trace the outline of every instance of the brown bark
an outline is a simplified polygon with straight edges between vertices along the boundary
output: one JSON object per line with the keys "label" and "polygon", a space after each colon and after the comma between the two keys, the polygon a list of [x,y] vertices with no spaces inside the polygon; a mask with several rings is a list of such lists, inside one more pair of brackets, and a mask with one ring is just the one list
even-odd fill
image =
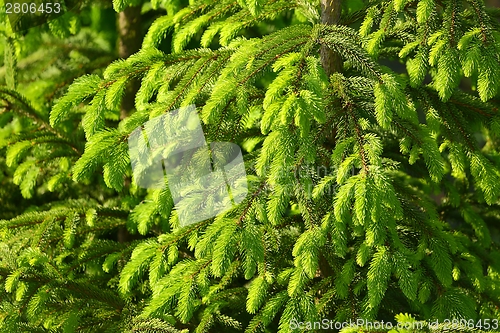
{"label": "brown bark", "polygon": [[491,8],[497,7],[495,8],[500,8],[500,0],[486,0],[485,4],[489,7],[493,7]]}
{"label": "brown bark", "polygon": [[[338,53],[331,50],[325,45],[322,45],[320,51],[320,58],[322,66],[329,78],[334,73],[341,72],[343,63],[341,57]],[[321,20],[324,25],[335,25],[339,24],[341,15],[341,0],[321,0]],[[324,254],[320,253],[319,264],[320,275],[323,277],[331,276],[335,274],[327,259]],[[334,147],[335,141],[336,125],[334,123],[332,130],[331,136],[329,140]]]}
{"label": "brown bark", "polygon": [[[320,50],[320,58],[322,66],[328,77],[337,72],[342,72],[343,62],[341,56],[336,52],[330,49],[323,43]],[[341,3],[342,0],[321,0],[321,20],[324,25],[336,25],[340,23],[341,13],[342,8]],[[337,124],[333,122],[331,132],[327,136],[328,148],[334,147],[336,143],[337,128]],[[336,103],[333,108],[340,107],[340,103]]]}
{"label": "brown bark", "polygon": [[[120,58],[125,59],[129,57],[133,54],[139,51],[142,43],[141,20],[141,6],[131,6],[133,7],[128,7],[123,11],[118,14],[118,52]],[[121,117],[122,119],[127,117],[133,109],[135,105],[135,95],[140,86],[140,82],[134,78],[128,85],[122,100],[121,111]]]}
{"label": "brown bark", "polygon": [[[140,50],[143,37],[141,27],[141,6],[133,6],[127,8],[118,14],[118,54],[121,59],[126,59]],[[135,96],[140,86],[140,81],[132,77],[125,90],[121,105],[120,118],[123,119],[130,115],[135,106]],[[117,235],[117,240],[120,242],[127,242],[137,238],[137,236],[132,235],[127,231],[126,227],[119,227]],[[129,183],[128,178],[125,183]]]}
{"label": "brown bark", "polygon": [[[321,0],[321,20],[323,24],[328,25],[335,25],[340,22],[341,12],[341,0]],[[326,45],[322,45],[320,51],[321,63],[328,76],[336,72],[340,72],[342,69],[342,60],[339,54],[329,49]]]}

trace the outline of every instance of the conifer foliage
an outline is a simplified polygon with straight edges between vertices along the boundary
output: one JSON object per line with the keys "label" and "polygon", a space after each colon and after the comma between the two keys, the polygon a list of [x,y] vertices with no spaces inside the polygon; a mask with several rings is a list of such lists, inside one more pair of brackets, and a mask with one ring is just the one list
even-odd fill
{"label": "conifer foliage", "polygon": [[[500,112],[500,12],[478,0],[344,0],[338,25],[321,24],[325,0],[162,0],[113,0],[112,7],[117,13],[141,4],[147,27],[141,50],[126,59],[117,59],[113,36],[100,31],[107,4],[91,9],[84,6],[24,33],[11,32],[5,12],[1,13],[3,40],[0,97],[0,287],[0,332],[293,332],[293,323],[318,322],[325,318],[341,323],[359,318],[400,322],[459,320],[469,323],[460,331],[490,331],[500,316]],[[207,142],[233,142],[242,147],[249,191],[244,201],[216,217],[181,227],[170,189],[142,189],[134,179],[127,140],[133,131],[153,118],[195,104]],[[131,80],[140,81],[134,108],[126,117],[119,111]],[[340,71],[325,67],[323,47],[341,63]],[[423,332],[447,332],[447,327],[424,325]],[[124,240],[116,235],[125,230],[130,235]]]}

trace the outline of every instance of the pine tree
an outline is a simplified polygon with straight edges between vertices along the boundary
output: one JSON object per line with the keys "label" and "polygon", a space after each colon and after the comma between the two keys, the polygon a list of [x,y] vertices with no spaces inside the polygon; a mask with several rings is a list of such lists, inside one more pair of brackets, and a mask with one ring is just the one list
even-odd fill
{"label": "pine tree", "polygon": [[[0,71],[0,203],[0,332],[292,332],[294,323],[302,323],[299,331],[320,331],[319,327],[305,327],[326,318],[337,323],[359,320],[422,324],[421,332],[447,332],[446,319],[460,327],[454,331],[496,331],[500,314],[500,157],[498,149],[500,141],[500,11],[479,0],[344,0],[239,0],[235,1],[181,0],[114,0],[112,6],[120,20],[140,16],[146,32],[140,50],[129,56],[130,47],[117,52],[115,44],[127,43],[126,30],[116,31],[111,5],[103,2],[92,8],[85,2],[45,24],[14,32],[1,5],[3,66]],[[230,142],[242,147],[248,192],[243,201],[214,217],[184,226],[168,178],[159,188],[143,188],[133,166],[129,143],[135,129],[191,105],[197,110],[207,143]],[[349,327],[341,332],[409,332],[414,330]],[[130,41],[141,34],[141,24]]]}

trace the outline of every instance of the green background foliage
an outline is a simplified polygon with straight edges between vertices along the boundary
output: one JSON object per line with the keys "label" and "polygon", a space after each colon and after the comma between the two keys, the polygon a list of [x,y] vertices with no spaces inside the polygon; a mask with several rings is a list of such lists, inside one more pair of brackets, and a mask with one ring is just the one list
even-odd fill
{"label": "green background foliage", "polygon": [[[429,327],[429,321],[468,320],[458,331],[492,331],[483,321],[500,319],[500,157],[498,149],[500,140],[500,10],[479,0],[343,0],[338,24],[321,24],[326,12],[316,0],[151,0],[118,0],[109,2],[82,2],[74,9],[48,23],[17,33],[11,30],[3,2],[0,7],[0,65],[0,332],[292,332],[291,321],[316,322],[326,318],[339,323],[360,318],[404,323],[422,321],[426,332],[450,331],[445,326]],[[132,131],[152,118],[195,104],[208,142],[234,142],[243,149],[249,192],[244,202],[213,218],[181,228],[169,189],[140,189],[132,175],[127,140]],[[328,56],[339,64],[337,71],[328,65]],[[348,328],[342,332],[377,331]],[[135,39],[141,46],[129,54]],[[391,333],[412,331],[394,328]]]}

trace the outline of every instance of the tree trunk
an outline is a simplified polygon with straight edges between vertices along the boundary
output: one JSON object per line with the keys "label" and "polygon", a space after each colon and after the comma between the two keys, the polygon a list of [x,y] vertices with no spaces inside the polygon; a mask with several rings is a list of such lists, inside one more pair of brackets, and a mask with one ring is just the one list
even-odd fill
{"label": "tree trunk", "polygon": [[[336,25],[340,22],[341,12],[341,0],[321,0],[321,20],[323,24],[328,25]],[[320,50],[321,62],[322,66],[327,73],[328,77],[332,74],[336,72],[340,72],[342,69],[342,60],[339,54],[329,49],[326,45],[322,45]]]}
{"label": "tree trunk", "polygon": [[[141,27],[141,6],[126,7],[128,8],[118,14],[118,54],[121,59],[126,59],[140,50],[143,37]],[[125,90],[121,105],[120,118],[123,119],[130,115],[135,106],[135,96],[140,86],[140,81],[132,77]],[[134,236],[129,233],[125,227],[121,227],[118,229],[117,238],[118,242],[125,242],[133,240]],[[130,182],[127,178],[126,183]]]}
{"label": "tree trunk", "polygon": [[496,7],[500,7],[500,0],[486,0],[486,5],[493,8]]}
{"label": "tree trunk", "polygon": [[[342,71],[342,59],[338,53],[331,50],[325,45],[322,45],[320,51],[320,58],[322,66],[329,78],[334,73]],[[341,15],[341,0],[321,0],[321,20],[324,25],[335,25],[339,24]],[[323,278],[325,277],[334,275],[335,273],[332,269],[329,262],[324,254],[320,254],[319,265],[320,274]],[[336,124],[333,124],[331,134],[328,139],[333,147],[335,146]]]}
{"label": "tree trunk", "polygon": [[[141,24],[141,6],[132,6],[119,13],[118,20],[118,33],[119,37],[118,42],[118,50],[120,58],[125,59],[129,57],[140,50],[143,36],[142,37]],[[135,104],[135,95],[140,86],[140,82],[134,78],[128,85],[122,100],[121,111],[121,119],[126,118],[134,108]]]}

